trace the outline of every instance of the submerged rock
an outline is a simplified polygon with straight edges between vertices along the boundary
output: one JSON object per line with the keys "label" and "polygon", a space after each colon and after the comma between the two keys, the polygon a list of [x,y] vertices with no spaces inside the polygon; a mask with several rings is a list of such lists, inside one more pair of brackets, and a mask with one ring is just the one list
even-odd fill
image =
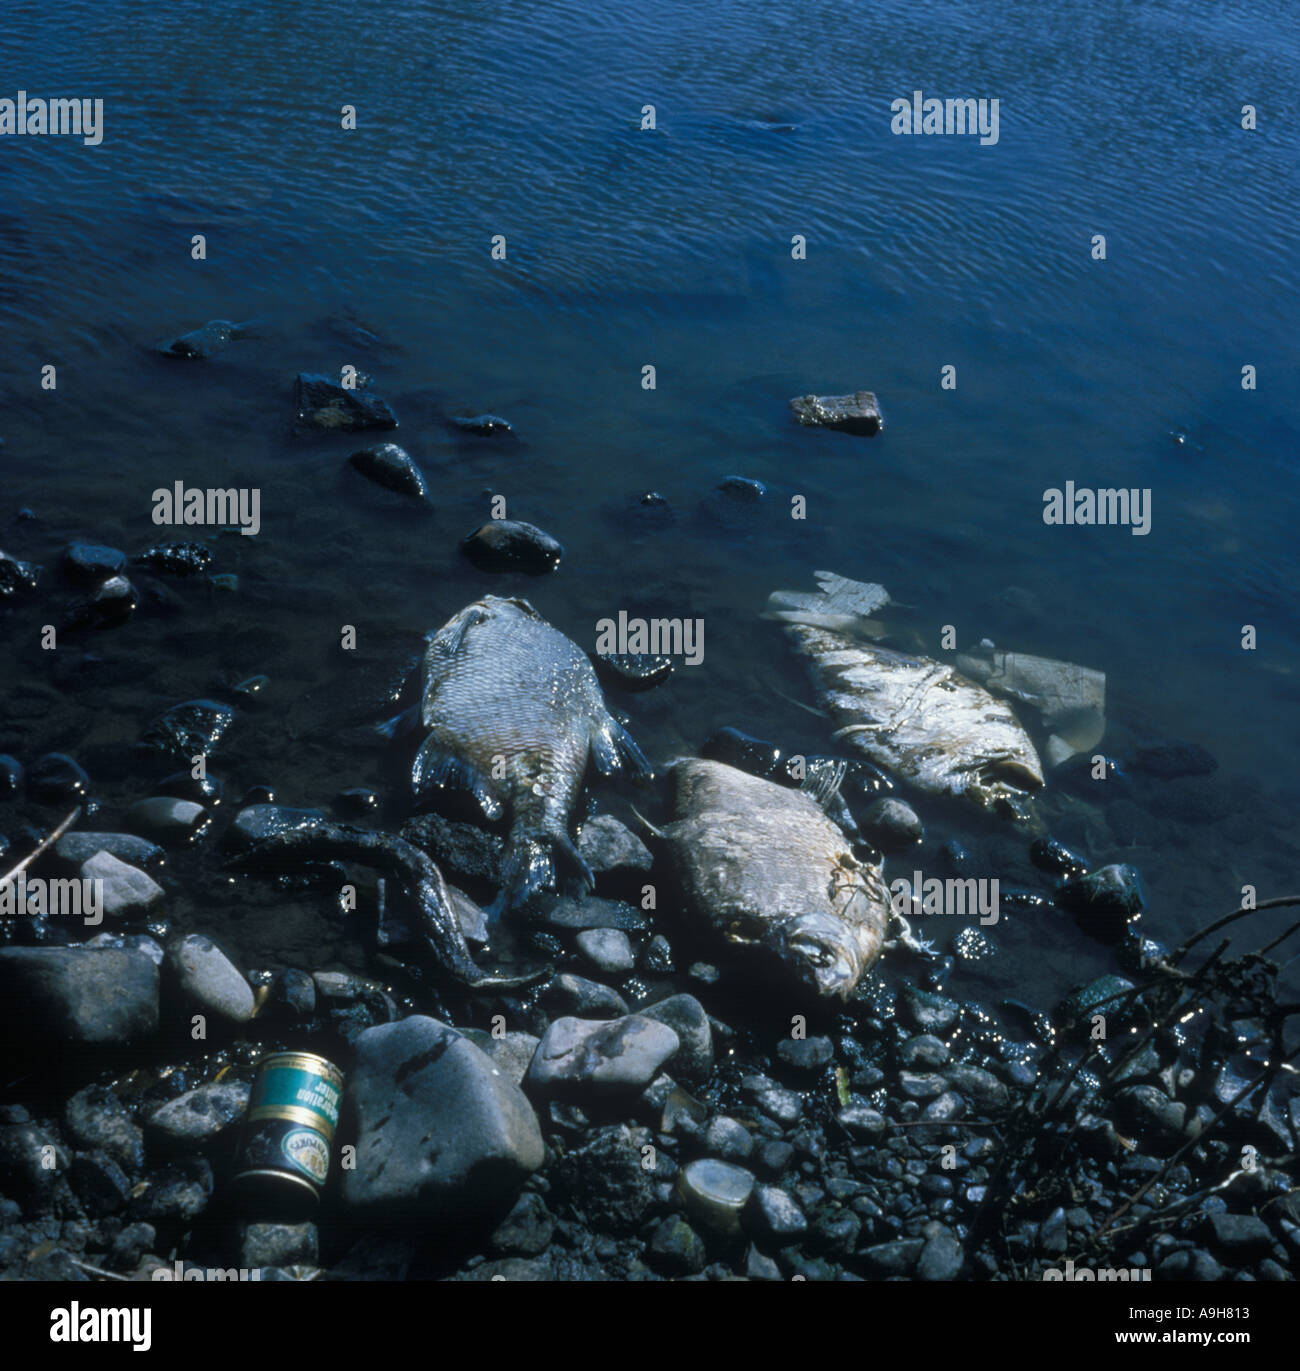
{"label": "submerged rock", "polygon": [[159,345],[158,350],[166,356],[189,360],[205,359],[225,349],[231,342],[256,335],[252,324],[239,325],[225,320],[210,320],[202,326]]}
{"label": "submerged rock", "polygon": [[120,574],[126,565],[126,555],[120,550],[106,546],[83,542],[74,542],[64,551],[63,564],[65,572],[71,579],[88,584],[99,584]]}
{"label": "submerged rock", "polygon": [[39,758],[26,769],[27,795],[38,804],[54,805],[84,798],[90,785],[90,779],[86,772],[73,758],[61,753],[48,753]]}
{"label": "submerged rock", "polygon": [[809,394],[790,399],[790,408],[801,425],[834,428],[851,434],[874,435],[883,427],[883,418],[874,393],[866,390],[839,396],[820,396]]}
{"label": "submerged rock", "polygon": [[164,846],[180,846],[195,841],[207,828],[211,820],[207,810],[194,802],[165,796],[157,796],[136,802],[128,810],[125,817],[128,827],[141,836]]}
{"label": "submerged rock", "polygon": [[463,432],[484,436],[510,434],[514,431],[508,420],[492,414],[482,414],[468,417],[451,416],[450,422],[458,429]]}
{"label": "submerged rock", "polygon": [[39,566],[13,558],[0,551],[0,600],[9,598],[21,593],[34,590],[37,586],[41,570]]}
{"label": "submerged rock", "polygon": [[54,857],[64,866],[77,868],[100,852],[108,853],[120,861],[134,867],[143,867],[161,864],[165,859],[165,852],[161,847],[133,834],[93,832],[73,829],[58,839],[53,848]]}
{"label": "submerged rock", "polygon": [[207,571],[213,556],[212,551],[201,544],[192,542],[167,542],[150,547],[140,554],[138,560],[147,564],[158,572],[183,578],[201,574]]}
{"label": "submerged rock", "polygon": [[156,717],[145,727],[140,736],[140,745],[191,765],[195,756],[211,754],[234,720],[236,712],[231,706],[208,699],[194,699],[171,706]]}
{"label": "submerged rock", "polygon": [[370,429],[393,429],[398,427],[398,420],[385,400],[367,390],[346,388],[330,378],[321,374],[300,373],[296,379],[297,428],[301,431],[332,432],[346,432]]}
{"label": "submerged rock", "polygon": [[68,629],[107,628],[123,623],[139,605],[139,595],[126,577],[118,575],[101,583],[90,596],[81,598],[70,604],[65,615],[64,624]]}
{"label": "submerged rock", "polygon": [[1116,942],[1124,937],[1132,920],[1141,913],[1145,905],[1139,874],[1131,865],[1112,864],[1091,872],[1065,880],[1060,889],[1059,900],[1063,908],[1074,914],[1081,928],[1101,941]]}
{"label": "submerged rock", "polygon": [[532,575],[548,574],[558,568],[564,554],[563,546],[550,535],[534,525],[520,521],[492,519],[482,524],[462,540],[461,549],[468,560],[481,570],[497,572],[516,571]]}
{"label": "submerged rock", "polygon": [[386,488],[425,501],[429,499],[427,483],[422,473],[408,453],[396,443],[383,443],[352,453],[348,460],[356,470],[373,482]]}

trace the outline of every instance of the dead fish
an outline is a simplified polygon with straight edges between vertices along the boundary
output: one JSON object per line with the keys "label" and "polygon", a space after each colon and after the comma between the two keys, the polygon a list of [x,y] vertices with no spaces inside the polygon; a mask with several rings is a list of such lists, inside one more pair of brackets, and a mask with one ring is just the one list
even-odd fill
{"label": "dead fish", "polygon": [[445,884],[440,868],[426,853],[398,836],[323,821],[309,827],[295,828],[256,843],[227,860],[227,867],[255,867],[271,859],[298,858],[304,862],[351,861],[381,869],[399,881],[408,894],[418,916],[420,933],[428,948],[451,976],[474,989],[504,989],[527,985],[551,975],[549,967],[509,976],[485,972],[472,960],[457,910],[457,899]]}
{"label": "dead fish", "polygon": [[891,907],[880,868],[858,860],[843,832],[826,815],[814,794],[827,797],[834,785],[823,782],[815,791],[790,789],[719,762],[689,758],[674,765],[674,820],[663,829],[689,912],[709,924],[729,944],[752,951],[817,994],[847,1000],[861,977],[880,957]]}
{"label": "dead fish", "polygon": [[222,350],[234,341],[256,336],[256,323],[235,324],[224,320],[211,320],[199,328],[180,336],[161,346],[160,351],[167,355],[187,359],[204,359]]}
{"label": "dead fish", "polygon": [[[789,609],[790,592],[777,592],[769,603],[801,653],[810,660],[815,686],[840,738],[874,762],[925,791],[966,796],[987,809],[1022,816],[1027,812],[1026,795],[1043,785],[1042,766],[1035,747],[1010,707],[951,667],[928,657],[880,648],[849,628],[825,627],[826,616],[813,596],[804,597],[805,606]],[[848,587],[858,585],[869,614],[889,600],[882,587],[849,582]],[[838,616],[849,594],[842,584],[827,598],[830,614]]]}
{"label": "dead fish", "polygon": [[525,903],[533,894],[554,882],[554,856],[561,855],[589,889],[594,879],[570,837],[568,825],[590,759],[605,777],[619,773],[648,774],[651,768],[633,739],[607,710],[594,670],[585,655],[525,600],[487,596],[464,609],[430,637],[423,663],[420,720],[427,733],[411,768],[415,794],[435,786],[462,790],[472,795],[489,823],[508,816],[511,827],[504,858],[502,890],[488,912],[490,918]]}

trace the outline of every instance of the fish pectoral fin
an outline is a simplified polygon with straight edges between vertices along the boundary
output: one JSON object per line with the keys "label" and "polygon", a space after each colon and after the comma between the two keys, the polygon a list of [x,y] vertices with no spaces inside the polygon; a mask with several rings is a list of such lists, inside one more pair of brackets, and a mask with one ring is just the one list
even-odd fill
{"label": "fish pectoral fin", "polygon": [[472,765],[442,748],[432,735],[422,743],[412,764],[412,787],[415,794],[420,795],[432,789],[454,790],[473,795],[487,821],[497,821],[504,812],[504,807],[493,791],[489,781]]}
{"label": "fish pectoral fin", "polygon": [[604,724],[594,732],[591,741],[591,755],[597,769],[602,776],[610,777],[625,771],[635,777],[648,777],[653,775],[653,768],[629,733],[614,718],[607,718]]}
{"label": "fish pectoral fin", "polygon": [[374,731],[390,741],[410,733],[419,724],[419,709],[418,705],[413,705],[392,718],[376,725]]}

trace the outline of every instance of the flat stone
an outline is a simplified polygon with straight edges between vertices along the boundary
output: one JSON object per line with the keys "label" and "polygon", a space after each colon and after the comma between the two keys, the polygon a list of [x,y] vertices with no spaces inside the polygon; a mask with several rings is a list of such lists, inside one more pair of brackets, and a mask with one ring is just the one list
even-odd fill
{"label": "flat stone", "polygon": [[541,913],[538,920],[547,927],[557,930],[603,928],[621,929],[626,932],[638,932],[647,930],[651,924],[648,915],[626,903],[593,897],[589,897],[579,900],[559,898]]}
{"label": "flat stone", "polygon": [[13,947],[0,950],[0,1021],[14,1038],[32,1042],[45,1034],[56,1040],[87,1043],[122,1043],[155,1033],[159,1022],[159,967],[139,951],[113,948],[59,947]]}
{"label": "flat stone", "polygon": [[586,1021],[568,1017],[557,1019],[550,1025],[529,1068],[526,1082],[529,1088],[543,1094],[574,1089],[601,1092],[615,1092],[644,1089],[681,1044],[677,1034],[666,1025],[636,1014],[608,1021]]}
{"label": "flat stone", "polygon": [[101,909],[102,915],[109,918],[122,918],[146,912],[161,902],[164,896],[163,889],[144,872],[120,860],[106,851],[100,851],[82,864],[80,872],[82,880],[103,882]]}
{"label": "flat stone", "polygon": [[754,1189],[748,1208],[748,1226],[755,1239],[767,1246],[780,1246],[796,1242],[804,1236],[808,1229],[807,1219],[802,1209],[789,1193],[778,1186],[759,1184]]}
{"label": "flat stone", "polygon": [[832,1041],[824,1036],[800,1039],[782,1038],[777,1042],[777,1057],[792,1070],[807,1074],[813,1074],[823,1070],[833,1061],[834,1051]]}
{"label": "flat stone", "polygon": [[492,572],[518,572],[531,575],[544,575],[556,570],[564,557],[564,548],[554,537],[534,525],[520,521],[489,519],[461,540],[461,551],[472,564],[481,570]]}
{"label": "flat stone", "polygon": [[247,1109],[251,1086],[242,1082],[207,1084],[185,1093],[162,1105],[150,1115],[147,1121],[147,1133],[155,1141],[177,1146],[200,1146],[213,1140],[242,1118]]}
{"label": "flat stone", "polygon": [[689,1216],[707,1229],[726,1236],[739,1236],[742,1216],[756,1183],[751,1172],[729,1163],[708,1159],[690,1162],[678,1175],[677,1191]]}

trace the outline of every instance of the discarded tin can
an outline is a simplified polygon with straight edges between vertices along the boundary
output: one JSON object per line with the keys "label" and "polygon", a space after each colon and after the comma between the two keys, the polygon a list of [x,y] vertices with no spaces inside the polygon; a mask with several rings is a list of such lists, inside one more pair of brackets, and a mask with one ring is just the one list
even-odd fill
{"label": "discarded tin can", "polygon": [[243,1204],[260,1212],[298,1216],[314,1210],[329,1172],[330,1156],[342,1098],[343,1076],[335,1065],[317,1054],[290,1051],[271,1054],[260,1060],[252,1089],[232,1185]]}

